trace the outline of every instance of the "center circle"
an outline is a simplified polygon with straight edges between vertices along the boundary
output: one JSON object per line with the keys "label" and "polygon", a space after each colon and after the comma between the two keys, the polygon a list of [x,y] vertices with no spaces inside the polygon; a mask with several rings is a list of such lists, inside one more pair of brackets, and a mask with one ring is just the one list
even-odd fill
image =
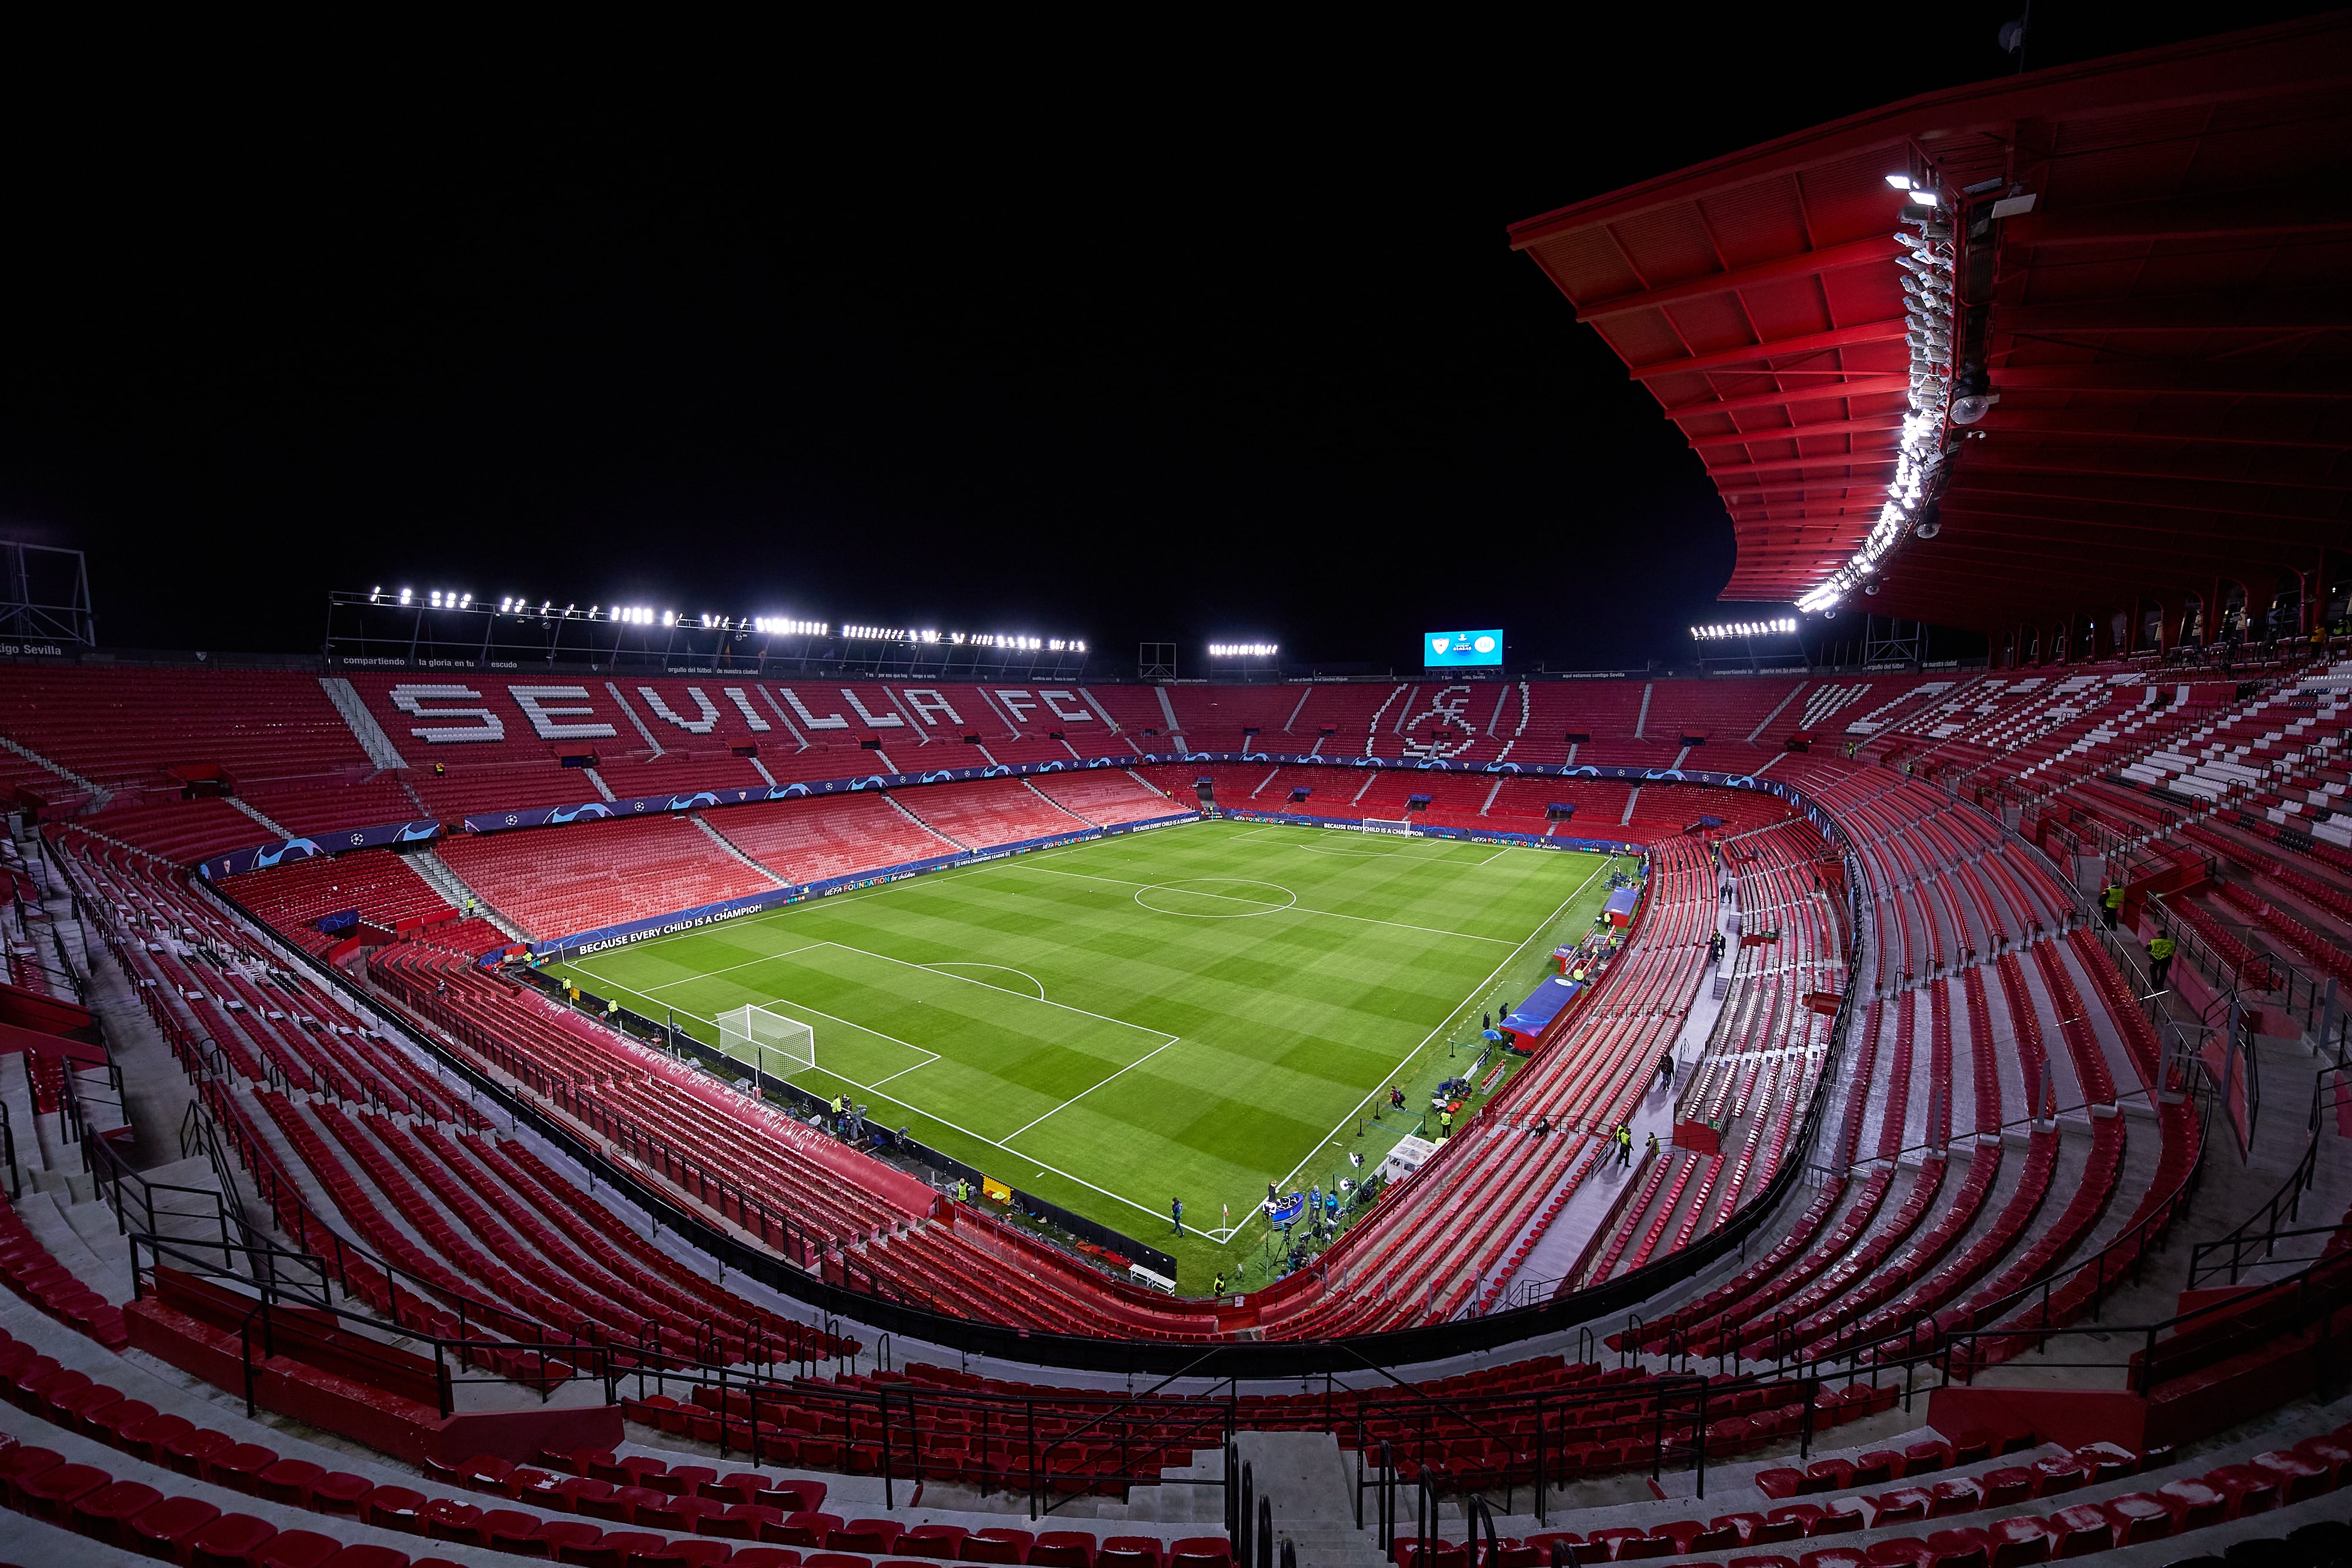
{"label": "center circle", "polygon": [[[1134,895],[1135,903],[1154,912],[1201,918],[1243,918],[1279,912],[1297,904],[1297,894],[1280,884],[1250,879],[1203,878],[1185,879],[1139,888]],[[1246,889],[1267,889],[1280,895],[1280,902],[1253,895]]]}

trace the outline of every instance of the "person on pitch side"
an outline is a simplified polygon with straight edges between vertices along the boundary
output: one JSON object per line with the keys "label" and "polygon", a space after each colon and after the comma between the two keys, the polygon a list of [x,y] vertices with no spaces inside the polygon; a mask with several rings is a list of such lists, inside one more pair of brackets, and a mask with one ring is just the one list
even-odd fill
{"label": "person on pitch side", "polygon": [[1454,1115],[1450,1108],[1441,1112],[1440,1118],[1441,1141],[1450,1137],[1454,1122]]}
{"label": "person on pitch side", "polygon": [[1184,1234],[1182,1220],[1183,1207],[1181,1198],[1171,1199],[1171,1216],[1175,1236],[1181,1239]]}
{"label": "person on pitch side", "polygon": [[1226,1276],[1221,1270],[1213,1277],[1212,1297],[1222,1297],[1225,1294],[1227,1287]]}

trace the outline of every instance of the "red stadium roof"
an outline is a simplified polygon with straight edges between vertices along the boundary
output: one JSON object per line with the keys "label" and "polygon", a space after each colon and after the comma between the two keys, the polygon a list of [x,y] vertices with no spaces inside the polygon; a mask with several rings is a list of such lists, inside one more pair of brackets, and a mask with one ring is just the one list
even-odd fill
{"label": "red stadium roof", "polygon": [[1939,535],[1905,538],[1879,565],[1880,591],[1856,607],[1991,632],[2056,622],[2162,605],[2168,645],[2182,601],[2239,582],[2258,609],[2295,572],[2313,589],[2324,551],[2352,548],[2352,369],[2346,351],[2352,323],[2352,15],[2340,14],[1930,94],[1817,128],[1515,225],[1510,232],[1679,424],[1732,515],[1738,555],[1726,600],[1794,601],[1847,562],[1880,517],[1908,403],[1910,361],[1894,174],[1939,189],[1953,234],[1957,364],[1978,359],[2000,401],[1969,431],[1947,424]]}

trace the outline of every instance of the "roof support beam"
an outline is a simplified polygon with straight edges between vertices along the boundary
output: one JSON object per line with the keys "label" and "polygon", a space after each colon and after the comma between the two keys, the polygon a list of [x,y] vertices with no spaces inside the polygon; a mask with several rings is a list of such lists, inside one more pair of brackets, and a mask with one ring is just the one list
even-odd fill
{"label": "roof support beam", "polygon": [[1631,367],[1631,378],[1640,382],[1663,376],[1751,364],[1783,356],[1825,351],[1867,343],[1903,340],[1908,328],[1904,318],[1894,318],[1737,348]]}
{"label": "roof support beam", "polygon": [[[1667,418],[1675,421],[1752,408],[1790,405],[1825,400],[1892,393],[1907,393],[1910,383],[1908,374],[1852,374],[1840,382],[1754,392],[1666,408]],[[1827,368],[1821,370],[1790,370],[1763,373],[1790,375],[1844,374]]]}
{"label": "roof support beam", "polygon": [[1588,323],[1616,315],[1734,291],[1749,286],[1811,275],[1838,268],[1890,261],[1902,251],[1891,235],[1872,237],[1797,254],[1637,293],[1615,297],[1579,308],[1578,321]]}
{"label": "roof support beam", "polygon": [[1766,428],[1691,438],[1688,444],[1695,449],[1752,444],[1772,441],[1900,428],[1904,415],[1891,413],[1858,418]]}
{"label": "roof support beam", "polygon": [[1881,454],[1853,454],[1824,455],[1820,457],[1786,459],[1706,470],[1707,477],[1718,481],[1734,477],[1749,477],[1768,474],[1787,474],[1792,476],[1807,471],[1821,473],[1832,468],[1888,468],[1897,461],[1897,454],[1891,450]]}

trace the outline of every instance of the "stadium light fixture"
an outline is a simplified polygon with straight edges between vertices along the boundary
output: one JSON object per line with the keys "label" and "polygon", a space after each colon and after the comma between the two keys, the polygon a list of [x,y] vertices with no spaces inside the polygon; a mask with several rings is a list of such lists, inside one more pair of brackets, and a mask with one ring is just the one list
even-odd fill
{"label": "stadium light fixture", "polygon": [[1853,553],[1795,601],[1800,612],[1826,614],[1857,587],[1874,593],[1886,560],[1906,538],[1933,536],[1917,532],[1920,522],[1931,518],[1943,483],[1948,415],[1958,415],[1954,382],[1956,352],[1953,288],[1956,262],[1952,230],[1931,182],[1917,182],[1907,174],[1885,176],[1887,183],[1907,198],[1895,238],[1905,250],[1895,260],[1905,284],[1910,411],[1900,424],[1895,464],[1878,517]]}
{"label": "stadium light fixture", "polygon": [[413,589],[404,588],[399,591],[398,602],[404,607],[412,602]]}
{"label": "stadium light fixture", "polygon": [[1718,640],[1739,637],[1792,634],[1797,631],[1797,622],[1793,618],[1782,617],[1761,621],[1731,622],[1693,626],[1690,632],[1695,640]]}
{"label": "stadium light fixture", "polygon": [[1208,645],[1207,652],[1211,657],[1273,657],[1278,653],[1278,643],[1213,643]]}

